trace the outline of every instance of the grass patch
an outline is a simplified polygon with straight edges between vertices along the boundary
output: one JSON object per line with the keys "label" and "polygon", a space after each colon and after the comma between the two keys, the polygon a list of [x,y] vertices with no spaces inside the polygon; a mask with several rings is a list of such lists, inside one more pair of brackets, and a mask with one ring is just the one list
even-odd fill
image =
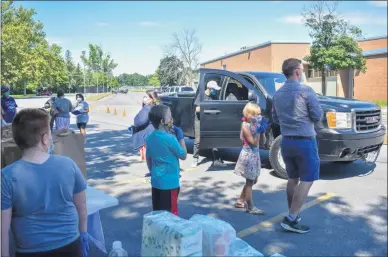
{"label": "grass patch", "polygon": [[29,94],[25,95],[9,95],[12,97],[16,99],[18,99],[29,98],[37,95],[34,94]]}
{"label": "grass patch", "polygon": [[387,107],[388,106],[388,102],[386,101],[374,101],[374,103],[375,103],[381,107]]}
{"label": "grass patch", "polygon": [[102,99],[106,97],[111,95],[111,93],[98,93],[100,94],[95,94],[87,96],[86,99],[88,101],[97,101]]}

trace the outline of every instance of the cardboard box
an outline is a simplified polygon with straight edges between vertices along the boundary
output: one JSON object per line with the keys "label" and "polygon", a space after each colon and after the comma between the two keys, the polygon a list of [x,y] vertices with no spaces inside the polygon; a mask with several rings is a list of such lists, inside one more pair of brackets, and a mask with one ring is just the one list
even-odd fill
{"label": "cardboard box", "polygon": [[[65,156],[70,157],[77,165],[80,169],[86,180],[87,178],[86,166],[85,157],[84,140],[83,136],[79,133],[75,133],[73,130],[69,132],[60,134],[58,133],[54,133],[52,134],[54,145],[54,150],[53,154]],[[2,131],[1,158],[1,169],[9,165],[21,158],[22,154],[20,150],[13,140],[12,135],[12,131],[10,135],[9,131]]]}
{"label": "cardboard box", "polygon": [[84,137],[79,133],[75,133],[74,131],[70,131],[66,133],[54,133],[52,134],[54,145],[54,150],[53,154],[65,156],[70,157],[77,165],[80,169],[86,180],[87,178],[86,165],[85,156],[84,141]]}

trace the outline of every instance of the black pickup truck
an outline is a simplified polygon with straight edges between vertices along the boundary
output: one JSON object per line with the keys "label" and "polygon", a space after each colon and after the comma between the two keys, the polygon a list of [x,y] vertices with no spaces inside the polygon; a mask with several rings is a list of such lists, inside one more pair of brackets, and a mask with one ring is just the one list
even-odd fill
{"label": "black pickup truck", "polygon": [[[277,89],[282,86],[286,79],[283,74],[270,72],[230,72],[225,70],[207,69],[200,69],[200,78],[197,92],[179,94],[175,96],[161,96],[161,103],[170,106],[175,125],[181,127],[187,137],[194,138],[194,122],[195,108],[194,103],[196,96],[200,95],[201,119],[201,149],[242,147],[242,143],[239,136],[241,125],[242,111],[248,100],[258,103],[262,111],[262,115],[271,119],[272,97]],[[365,158],[368,153],[378,151],[383,144],[386,128],[382,123],[381,110],[376,104],[352,99],[317,95],[325,114],[323,119],[315,125],[321,161],[350,163],[358,159]],[[261,138],[260,148],[269,150],[269,161],[278,176],[282,178],[288,178],[280,151],[281,134],[279,126],[271,122],[271,125]],[[203,101],[207,83],[210,79],[216,81],[221,88],[217,96],[217,100]]]}

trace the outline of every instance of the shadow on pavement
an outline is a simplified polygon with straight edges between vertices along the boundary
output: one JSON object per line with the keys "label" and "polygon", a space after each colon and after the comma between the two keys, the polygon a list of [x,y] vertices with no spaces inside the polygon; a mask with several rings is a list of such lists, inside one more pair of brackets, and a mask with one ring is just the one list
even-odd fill
{"label": "shadow on pavement", "polygon": [[[130,174],[132,171],[131,166],[137,164],[142,163],[137,156],[139,156],[138,152],[132,149],[132,141],[127,130],[105,130],[95,133],[87,135],[87,142],[85,146],[88,179],[97,179],[104,180],[104,184],[108,184],[111,179],[113,184],[114,176]],[[97,184],[93,182],[89,185],[94,186]]]}
{"label": "shadow on pavement", "polygon": [[371,174],[374,170],[376,166],[376,164],[367,164],[360,160],[352,163],[347,164],[335,163],[327,163],[321,164],[321,174],[320,179],[323,180],[337,180],[342,179],[359,176],[365,176]]}
{"label": "shadow on pavement", "polygon": [[[303,222],[312,226],[311,232],[303,235],[292,234],[283,231],[279,224],[275,224],[248,236],[244,239],[254,247],[266,255],[278,252],[288,256],[353,256],[357,255],[386,256],[387,252],[386,242],[387,216],[387,197],[381,197],[378,203],[370,204],[368,209],[355,212],[342,198],[335,196],[302,212]],[[270,186],[260,181],[254,191],[254,199],[256,206],[265,210],[266,214],[262,216],[249,215],[242,210],[233,208],[234,201],[238,198],[236,194],[234,198],[228,197],[227,191],[239,192],[245,182],[229,183],[225,181],[215,181],[207,176],[188,181],[183,179],[181,186],[181,192],[179,204],[181,218],[189,218],[195,214],[211,214],[230,223],[238,232],[244,229],[269,219],[287,210],[286,196],[284,189],[269,191]],[[107,247],[109,250],[113,241],[120,240],[130,256],[138,256],[141,250],[142,216],[151,211],[151,188],[132,188],[130,192],[121,194],[118,198],[121,205],[101,212]],[[309,196],[309,201],[322,195]]]}

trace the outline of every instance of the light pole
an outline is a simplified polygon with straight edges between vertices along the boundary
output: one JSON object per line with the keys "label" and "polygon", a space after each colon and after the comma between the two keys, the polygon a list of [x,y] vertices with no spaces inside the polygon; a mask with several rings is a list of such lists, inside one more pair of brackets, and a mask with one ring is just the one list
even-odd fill
{"label": "light pole", "polygon": [[[85,70],[85,62],[83,62],[83,68],[84,82],[84,94],[86,94],[86,88],[85,90],[86,85]],[[82,54],[85,58],[85,55],[86,51],[82,51]]]}

